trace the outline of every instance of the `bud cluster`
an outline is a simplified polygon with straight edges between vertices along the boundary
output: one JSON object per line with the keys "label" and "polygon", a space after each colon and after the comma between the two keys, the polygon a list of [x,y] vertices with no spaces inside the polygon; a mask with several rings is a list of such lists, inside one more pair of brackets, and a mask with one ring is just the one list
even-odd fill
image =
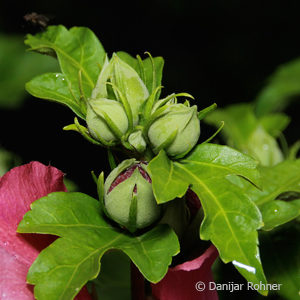
{"label": "bud cluster", "polygon": [[173,94],[159,101],[157,97],[161,88],[160,86],[152,91],[148,91],[146,85],[140,77],[136,70],[119,58],[116,53],[109,61],[107,57],[91,97],[87,102],[87,107],[86,120],[89,134],[94,139],[101,144],[107,147],[114,147],[120,144],[140,157],[147,151],[156,154],[163,148],[170,157],[179,157],[185,155],[194,147],[198,140],[200,133],[200,124],[196,106],[190,107],[188,100],[183,104],[177,103],[177,96],[191,96],[187,94]]}
{"label": "bud cluster", "polygon": [[[174,94],[159,100],[161,86],[152,85],[152,91],[148,90],[146,84],[135,69],[124,61],[115,53],[111,59],[106,59],[91,96],[88,100],[86,112],[87,133],[89,137],[101,145],[108,147],[116,147],[121,146],[130,151],[131,156],[138,157],[141,161],[134,159],[126,159],[112,171],[107,178],[104,185],[104,211],[108,217],[131,232],[148,227],[159,219],[163,214],[161,206],[157,204],[153,193],[151,179],[147,172],[147,164],[143,159],[150,159],[161,150],[165,151],[169,157],[176,159],[185,156],[196,144],[200,135],[200,123],[196,106],[191,106],[187,100],[183,103],[177,103],[177,97],[182,96],[191,97],[188,93]],[[182,208],[181,199],[173,205],[164,214],[163,222],[175,224],[179,223],[173,218],[185,219],[185,209],[182,215],[173,212]],[[155,67],[151,55],[152,71],[155,72]],[[154,82],[155,75],[152,74]]]}

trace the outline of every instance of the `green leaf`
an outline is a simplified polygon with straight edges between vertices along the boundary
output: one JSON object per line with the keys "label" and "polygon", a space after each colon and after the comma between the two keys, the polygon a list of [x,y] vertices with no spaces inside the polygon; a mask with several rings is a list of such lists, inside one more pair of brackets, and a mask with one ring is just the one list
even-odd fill
{"label": "green leaf", "polygon": [[[236,105],[232,105],[224,109],[218,109],[207,116],[204,120],[207,123],[219,127],[220,122],[224,120],[225,124],[221,133],[224,137],[227,144],[259,160],[262,165],[269,166],[275,165],[283,160],[283,155],[275,139],[266,131],[276,132],[277,137],[280,132],[277,131],[280,129],[284,129],[286,123],[275,126],[273,120],[267,120],[263,121],[263,126],[254,114],[252,105],[248,104],[238,104]],[[263,127],[266,126],[267,130]]]}
{"label": "green leaf", "polygon": [[249,183],[233,177],[227,177],[230,181],[240,187],[241,191],[246,194],[254,201],[261,211],[262,213],[264,225],[263,230],[270,230],[275,227],[285,223],[299,216],[299,200],[289,201],[290,202],[278,201],[286,198],[286,193],[293,194],[297,198],[300,191],[300,159],[297,160],[286,160],[279,164],[273,167],[260,167],[262,189],[256,189]]}
{"label": "green leaf", "polygon": [[32,95],[38,98],[52,100],[59,103],[66,105],[76,114],[81,118],[86,119],[82,111],[81,107],[79,103],[79,99],[74,97],[74,93],[73,95],[72,92],[64,75],[60,73],[47,73],[36,77],[30,81],[26,85],[26,90]]}
{"label": "green leaf", "polygon": [[259,120],[261,124],[268,133],[272,136],[276,138],[280,135],[282,131],[284,131],[287,126],[288,126],[290,122],[290,118],[286,115],[282,113],[275,113],[271,114],[265,115],[264,116],[259,119]]}
{"label": "green leaf", "polygon": [[280,111],[284,110],[295,96],[300,95],[300,60],[299,58],[289,62],[280,66],[270,77],[265,87],[261,90],[256,99],[256,104],[255,111],[258,116],[262,116],[266,114],[271,112]]}
{"label": "green leaf", "polygon": [[62,25],[50,26],[45,31],[34,36],[28,34],[24,44],[29,46],[30,50],[49,55],[57,56],[62,72],[65,76],[74,96],[78,99],[82,96],[86,99],[90,97],[105,59],[105,52],[101,44],[92,31],[84,27],[74,27],[68,30]]}
{"label": "green leaf", "polygon": [[[261,214],[255,205],[235,184],[231,184],[226,178],[230,174],[238,175],[258,185],[259,174],[256,168],[256,162],[248,156],[228,147],[208,143],[197,146],[191,154],[182,160],[176,162],[170,161],[163,151],[149,163],[148,170],[151,176],[154,193],[158,203],[163,203],[178,197],[182,197],[189,186],[198,196],[204,210],[205,216],[200,229],[200,239],[209,240],[218,248],[220,256],[225,263],[232,261],[235,266],[246,279],[254,283],[266,282],[259,257],[258,246],[257,231],[262,225]],[[263,295],[266,291],[260,291]]]}
{"label": "green leaf", "polygon": [[59,299],[72,299],[86,282],[96,278],[100,270],[100,260],[104,253],[110,249],[119,249],[126,253],[148,281],[155,283],[162,279],[167,271],[173,255],[179,253],[179,244],[176,235],[168,226],[160,225],[139,236],[135,236],[119,230],[107,223],[102,215],[99,202],[87,195],[80,193],[72,193],[56,192],[38,200],[31,205],[31,210],[25,215],[18,228],[19,233],[39,233],[56,235],[60,237],[46,249],[42,251],[30,269],[27,278],[28,282],[35,285],[35,296],[38,300]]}
{"label": "green leaf", "polygon": [[298,217],[300,214],[299,200],[296,200],[288,202],[280,200],[276,200],[274,201],[268,202],[261,205],[260,210],[262,214],[264,225],[263,229],[269,231],[267,230],[272,230],[273,228],[286,223]]}
{"label": "green leaf", "polygon": [[53,72],[60,69],[56,60],[50,57],[42,56],[35,53],[30,53],[25,51],[24,38],[23,36],[0,34],[0,62],[1,60],[0,69],[0,108],[11,109],[18,108],[23,102],[26,96],[26,92],[24,88],[25,83],[33,77],[43,72]]}
{"label": "green leaf", "polygon": [[300,193],[300,160],[286,160],[279,164],[273,167],[260,167],[261,181],[262,190],[255,189],[250,183],[244,182],[236,182],[243,190],[243,192],[250,196],[253,201],[259,206],[263,204],[274,200],[282,194],[286,192],[295,192]]}
{"label": "green leaf", "polygon": [[[154,83],[153,80],[153,70],[152,63],[150,57],[146,58],[147,59],[142,60],[142,70],[138,60],[134,58],[129,54],[125,52],[121,51],[117,53],[118,57],[120,58],[136,70],[136,71],[143,80],[149,92],[149,94],[151,94],[153,86],[154,86],[154,91],[157,87],[161,86],[162,78],[163,71],[164,61],[162,57],[153,57],[155,76]],[[156,98],[158,99],[160,94],[160,90],[157,94]],[[143,73],[144,75],[145,78],[143,78]]]}

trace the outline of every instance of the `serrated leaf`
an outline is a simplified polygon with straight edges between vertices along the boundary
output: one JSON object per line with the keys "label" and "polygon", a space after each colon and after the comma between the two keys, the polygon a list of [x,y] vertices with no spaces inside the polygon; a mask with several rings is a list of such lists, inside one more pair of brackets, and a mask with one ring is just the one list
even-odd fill
{"label": "serrated leaf", "polygon": [[105,58],[105,52],[101,44],[92,31],[84,27],[74,27],[68,30],[62,25],[50,26],[45,31],[34,36],[32,35],[27,35],[27,38],[24,43],[29,46],[30,50],[54,56],[56,55],[59,61],[62,72],[65,76],[72,91],[72,92],[78,100],[82,92],[86,99],[90,97],[92,91],[95,86],[96,82]]}
{"label": "serrated leaf", "polygon": [[[186,191],[189,186],[198,196],[204,209],[205,216],[200,231],[200,238],[206,240],[211,240],[218,249],[222,259],[225,263],[232,261],[235,266],[246,279],[254,283],[266,282],[259,257],[257,231],[262,225],[261,214],[255,205],[235,184],[231,184],[226,178],[230,174],[238,175],[258,184],[259,173],[256,169],[256,162],[248,156],[228,147],[208,143],[197,146],[193,152],[184,159],[176,162],[170,161],[163,151],[149,163],[148,170],[151,176],[154,193],[158,203],[164,203],[176,197],[181,197]],[[264,291],[259,291],[264,294]]]}
{"label": "serrated leaf", "polygon": [[79,99],[74,97],[74,94],[71,93],[71,90],[65,77],[62,73],[47,73],[42,75],[41,75],[34,78],[26,84],[26,90],[32,95],[38,98],[52,100],[59,103],[66,105],[76,114],[81,118],[86,119],[82,111],[79,103]]}
{"label": "serrated leaf", "polygon": [[285,109],[294,97],[300,94],[300,87],[299,83],[300,79],[300,59],[298,58],[294,60],[280,66],[278,68],[270,77],[265,87],[261,90],[256,99],[256,106],[255,111],[258,116],[262,116],[268,113],[277,111],[281,111]]}
{"label": "serrated leaf", "polygon": [[56,235],[60,237],[50,246],[41,253],[31,267],[28,274],[28,282],[35,285],[35,295],[38,300],[61,299],[72,299],[87,281],[96,278],[100,270],[100,259],[108,249],[119,249],[128,255],[144,276],[151,282],[158,282],[165,274],[173,256],[179,252],[179,244],[175,233],[167,226],[158,226],[139,236],[130,235],[113,227],[105,221],[100,208],[100,203],[94,199],[82,193],[65,193],[59,192],[50,194],[46,197],[40,199],[32,204],[31,209],[24,217],[18,228],[18,232],[25,233],[44,233]]}
{"label": "serrated leaf", "polygon": [[[151,60],[149,57],[145,59],[142,60],[142,66],[139,65],[139,63],[138,59],[133,58],[131,55],[125,52],[121,51],[117,52],[118,57],[119,57],[133,68],[134,68],[139,75],[143,80],[149,92],[150,95],[154,86],[154,89],[160,86],[161,85],[164,62],[164,59],[161,57],[154,57],[153,60],[154,64],[155,78],[153,78],[153,69],[152,65]],[[159,97],[160,93],[161,92],[158,92],[157,97]]]}
{"label": "serrated leaf", "polygon": [[[227,144],[259,160],[262,165],[269,166],[275,165],[283,160],[283,155],[276,141],[266,130],[254,114],[253,106],[249,104],[239,104],[235,105],[231,105],[224,109],[218,109],[207,116],[204,121],[219,128],[220,121],[226,122],[221,133],[224,137]],[[270,121],[268,131],[276,131],[279,135],[278,129],[282,129],[285,127],[279,125],[275,128],[270,128],[271,124]]]}

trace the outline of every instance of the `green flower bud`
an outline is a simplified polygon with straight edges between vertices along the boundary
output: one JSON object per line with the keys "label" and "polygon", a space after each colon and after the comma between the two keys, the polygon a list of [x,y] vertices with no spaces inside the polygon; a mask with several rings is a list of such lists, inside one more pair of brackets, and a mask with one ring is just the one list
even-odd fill
{"label": "green flower bud", "polygon": [[143,162],[139,162],[134,159],[129,159],[124,161],[114,169],[106,179],[104,187],[104,203],[106,210],[106,212],[111,219],[125,227],[132,232],[150,225],[159,218],[161,209],[157,204],[152,189],[151,179],[147,172],[147,165]]}
{"label": "green flower bud", "polygon": [[90,100],[87,109],[86,121],[90,132],[93,137],[99,141],[104,140],[107,142],[115,141],[125,134],[128,128],[128,120],[125,112],[122,105],[118,101],[103,98],[99,99]]}
{"label": "green flower bud", "polygon": [[141,153],[145,151],[146,147],[147,146],[145,141],[142,135],[142,133],[139,129],[139,131],[136,131],[130,134],[128,138],[128,142],[136,149],[136,151]]}
{"label": "green flower bud", "polygon": [[200,135],[200,122],[197,116],[197,107],[195,106],[189,107],[182,104],[172,104],[165,110],[158,117],[150,126],[148,132],[148,136],[154,152],[156,153],[163,148],[169,156],[179,156],[185,154],[193,148],[197,142]]}
{"label": "green flower bud", "polygon": [[113,87],[118,100],[122,101],[119,93],[120,91],[127,100],[132,112],[133,124],[135,125],[138,123],[139,115],[142,106],[146,100],[150,96],[146,86],[135,70],[130,66],[122,60],[114,53],[112,60],[113,64],[113,69],[112,73],[111,80],[114,85]]}

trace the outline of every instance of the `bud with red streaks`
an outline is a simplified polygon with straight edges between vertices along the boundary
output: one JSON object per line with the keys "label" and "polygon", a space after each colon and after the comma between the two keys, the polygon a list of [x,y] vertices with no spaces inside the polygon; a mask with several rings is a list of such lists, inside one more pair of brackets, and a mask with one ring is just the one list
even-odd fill
{"label": "bud with red streaks", "polygon": [[124,161],[113,170],[106,179],[104,189],[104,203],[108,216],[113,220],[122,226],[126,227],[131,232],[147,227],[156,221],[160,215],[161,209],[157,204],[153,192],[151,179],[147,172],[147,164],[144,162],[140,162],[133,159],[129,159]]}

